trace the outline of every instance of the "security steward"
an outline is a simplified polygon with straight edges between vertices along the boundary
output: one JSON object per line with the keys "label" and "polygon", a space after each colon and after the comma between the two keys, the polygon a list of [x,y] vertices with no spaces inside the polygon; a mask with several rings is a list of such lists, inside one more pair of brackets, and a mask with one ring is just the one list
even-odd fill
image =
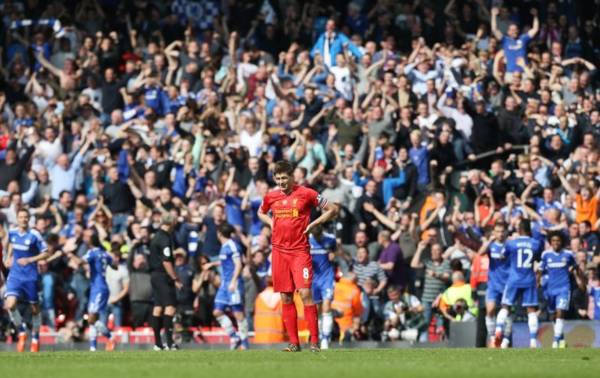
{"label": "security steward", "polygon": [[[150,255],[149,262],[151,274],[151,284],[153,293],[154,303],[152,315],[152,324],[155,340],[154,351],[167,350],[176,350],[180,348],[173,342],[173,317],[176,311],[176,289],[180,289],[182,285],[177,276],[174,267],[174,246],[173,239],[171,234],[176,222],[176,218],[171,214],[167,213],[162,215],[160,228],[156,232],[150,243]],[[161,333],[161,327],[165,329],[166,344],[162,344]]]}

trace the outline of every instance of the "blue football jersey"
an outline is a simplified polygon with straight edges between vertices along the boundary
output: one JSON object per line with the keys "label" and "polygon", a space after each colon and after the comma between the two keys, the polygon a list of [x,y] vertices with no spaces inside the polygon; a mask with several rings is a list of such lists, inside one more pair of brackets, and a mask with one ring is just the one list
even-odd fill
{"label": "blue football jersey", "polygon": [[547,292],[552,293],[570,289],[570,268],[576,265],[573,253],[570,251],[564,249],[558,252],[551,250],[544,251],[541,258],[540,270],[546,274],[547,274],[546,289]]}
{"label": "blue football jersey", "polygon": [[533,267],[533,262],[539,255],[543,246],[540,241],[530,237],[525,236],[521,236],[506,242],[503,254],[510,262],[509,276],[507,282],[516,287],[526,287],[535,286],[536,282],[536,276]]}
{"label": "blue football jersey", "polygon": [[32,257],[47,251],[47,246],[41,234],[36,229],[31,229],[23,233],[22,233],[17,229],[9,230],[9,244],[12,246],[13,256],[12,266],[10,270],[10,274],[11,278],[26,281],[37,280],[38,274],[37,263],[31,263],[24,266],[19,265],[17,262],[20,258],[25,258]]}
{"label": "blue football jersey", "polygon": [[[229,285],[233,277],[235,270],[235,260],[241,259],[240,250],[234,240],[230,239],[222,245],[219,253],[219,257],[221,265],[222,275],[222,285]],[[241,280],[241,273],[240,275],[237,280]]]}
{"label": "blue football jersey", "polygon": [[310,252],[312,256],[313,272],[316,277],[325,273],[333,272],[332,264],[330,263],[328,253],[336,249],[336,240],[334,235],[326,233],[323,233],[320,239],[318,241],[312,234],[309,236]]}
{"label": "blue football jersey", "polygon": [[536,211],[538,214],[542,214],[546,211],[550,209],[556,209],[560,211],[564,210],[563,209],[562,205],[557,201],[545,202],[544,198],[538,197],[534,199],[534,204]]}
{"label": "blue football jersey", "polygon": [[96,247],[87,251],[83,258],[89,265],[90,271],[90,290],[97,290],[108,289],[106,281],[106,270],[109,265],[112,265],[113,261],[112,257],[101,247]]}
{"label": "blue football jersey", "polygon": [[488,282],[490,284],[497,284],[504,285],[506,282],[508,277],[510,265],[510,260],[506,258],[503,254],[503,250],[505,249],[504,243],[499,243],[495,241],[489,245],[488,250],[489,259]]}

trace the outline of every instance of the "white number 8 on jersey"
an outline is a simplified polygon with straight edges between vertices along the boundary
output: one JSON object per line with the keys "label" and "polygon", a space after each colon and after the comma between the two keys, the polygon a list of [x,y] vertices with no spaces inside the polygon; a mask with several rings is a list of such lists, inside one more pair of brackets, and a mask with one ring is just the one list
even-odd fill
{"label": "white number 8 on jersey", "polygon": [[303,267],[303,278],[306,280],[310,279],[309,278],[309,269],[305,267],[304,269]]}

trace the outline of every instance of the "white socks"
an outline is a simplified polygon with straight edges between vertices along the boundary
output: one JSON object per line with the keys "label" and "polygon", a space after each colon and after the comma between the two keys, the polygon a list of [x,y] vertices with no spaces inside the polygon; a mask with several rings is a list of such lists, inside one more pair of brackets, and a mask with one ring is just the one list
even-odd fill
{"label": "white socks", "polygon": [[504,330],[503,334],[505,338],[509,338],[512,333],[513,317],[509,314],[506,319],[505,322]]}
{"label": "white socks", "polygon": [[498,312],[498,313],[496,321],[496,333],[502,333],[504,330],[505,323],[509,313],[507,309],[503,308]]}
{"label": "white socks", "polygon": [[233,327],[233,325],[231,321],[227,315],[224,314],[217,317],[217,320],[226,333],[231,337],[235,336],[236,333]]}
{"label": "white socks", "polygon": [[329,341],[330,339],[333,328],[333,316],[332,312],[322,313],[322,333],[324,338]]}
{"label": "white socks", "polygon": [[247,319],[243,318],[245,319],[240,320],[237,322],[238,326],[238,330],[239,336],[242,341],[247,339],[248,337],[248,324]]}
{"label": "white socks", "polygon": [[15,326],[19,331],[20,332],[22,332],[22,325],[23,327],[22,317],[18,309],[14,309],[9,311],[11,320]]}
{"label": "white socks", "polygon": [[496,325],[496,320],[491,316],[487,316],[485,317],[485,321],[488,337],[489,338],[493,338],[494,336]]}
{"label": "white socks", "polygon": [[559,341],[563,338],[564,326],[564,319],[558,318],[555,320],[554,329],[554,341]]}
{"label": "white socks", "polygon": [[528,323],[530,335],[530,340],[534,340],[537,338],[538,326],[538,317],[536,313],[534,312],[530,312],[532,313],[528,313]]}
{"label": "white socks", "polygon": [[94,323],[94,328],[96,328],[98,332],[107,337],[110,337],[110,332],[106,326],[102,321],[98,320]]}
{"label": "white socks", "polygon": [[89,328],[89,337],[91,345],[93,345],[95,349],[95,344],[97,338],[98,332],[97,328],[95,325],[91,325]]}
{"label": "white socks", "polygon": [[41,313],[37,313],[39,314],[32,314],[32,339],[34,340],[38,340],[39,336],[39,332],[41,325],[41,320],[42,318]]}

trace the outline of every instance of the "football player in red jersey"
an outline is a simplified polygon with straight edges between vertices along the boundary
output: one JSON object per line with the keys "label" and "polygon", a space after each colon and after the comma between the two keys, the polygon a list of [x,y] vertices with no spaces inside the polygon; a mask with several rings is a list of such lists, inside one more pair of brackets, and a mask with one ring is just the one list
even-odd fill
{"label": "football player in red jersey", "polygon": [[[290,343],[284,351],[295,352],[300,351],[297,324],[297,314],[293,299],[294,290],[298,290],[304,305],[304,315],[309,327],[311,351],[320,352],[319,345],[318,316],[317,307],[313,302],[311,290],[313,274],[308,235],[313,228],[334,218],[338,212],[337,206],[331,204],[318,193],[310,188],[295,184],[292,176],[293,167],[288,161],[280,161],[275,164],[274,172],[274,178],[278,187],[268,193],[264,198],[261,206],[258,211],[258,217],[272,228],[272,261],[273,283],[274,290],[281,293],[283,305],[282,318],[287,331]],[[310,217],[312,208],[319,208],[323,213],[311,223]]]}

